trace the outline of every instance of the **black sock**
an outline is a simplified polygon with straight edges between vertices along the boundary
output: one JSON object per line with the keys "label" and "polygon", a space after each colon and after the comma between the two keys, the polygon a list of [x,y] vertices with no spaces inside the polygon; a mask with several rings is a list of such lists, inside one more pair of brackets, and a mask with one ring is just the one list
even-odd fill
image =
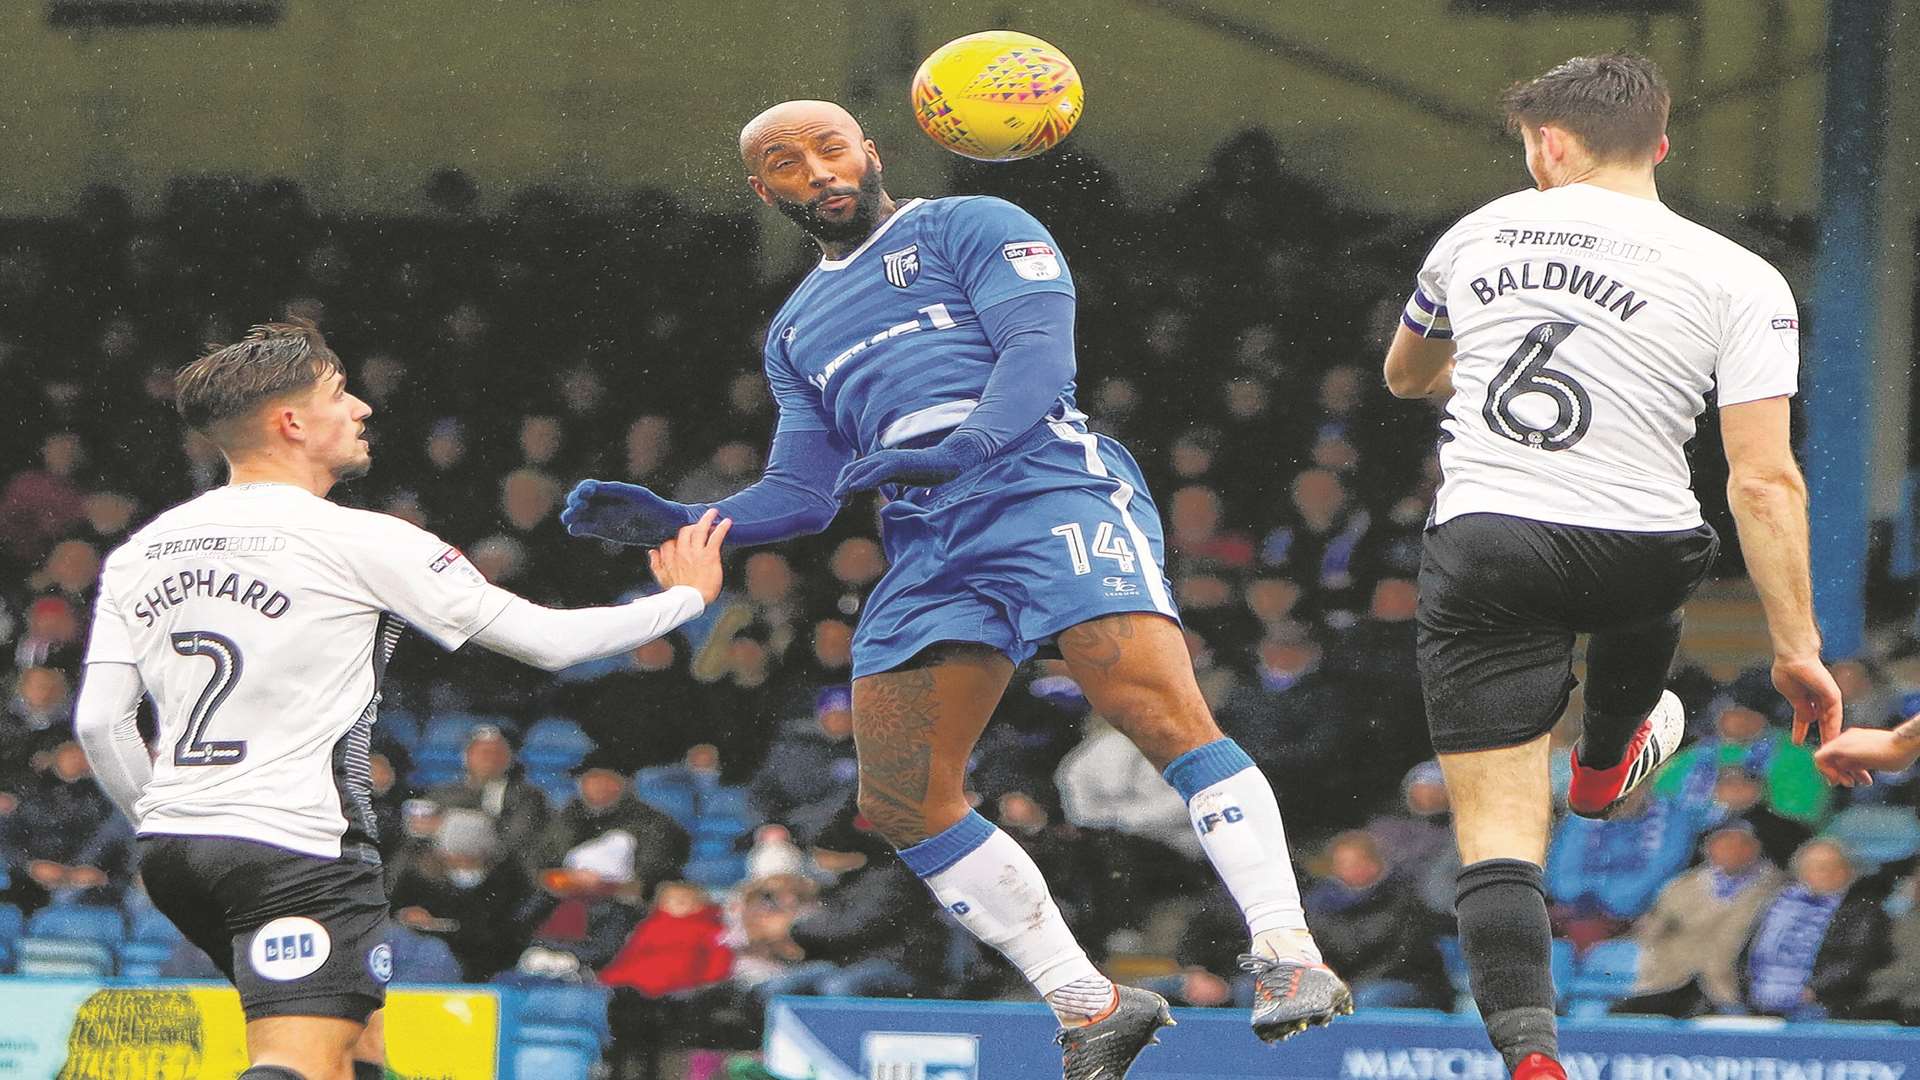
{"label": "black sock", "polygon": [[1490,1038],[1510,1069],[1529,1054],[1540,1053],[1557,1058],[1557,1035],[1554,1018],[1555,994],[1551,971],[1551,934],[1540,866],[1520,860],[1502,859],[1478,862],[1463,868],[1457,878],[1456,907],[1462,950],[1469,971],[1471,991],[1485,1021]]}
{"label": "black sock", "polygon": [[385,1080],[387,1074],[384,1064],[357,1059],[352,1062],[353,1080]]}
{"label": "black sock", "polygon": [[1625,718],[1608,717],[1589,710],[1584,714],[1582,732],[1577,747],[1577,757],[1582,766],[1595,769],[1612,769],[1622,762],[1628,746],[1646,718],[1644,713]]}

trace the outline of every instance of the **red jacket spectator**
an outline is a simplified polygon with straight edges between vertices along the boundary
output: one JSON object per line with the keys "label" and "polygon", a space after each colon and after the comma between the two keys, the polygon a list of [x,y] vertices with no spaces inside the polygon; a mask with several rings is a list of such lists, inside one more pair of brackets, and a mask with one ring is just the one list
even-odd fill
{"label": "red jacket spectator", "polygon": [[712,903],[699,888],[683,883],[671,882],[661,885],[654,909],[635,929],[611,964],[600,971],[601,982],[612,987],[628,986],[651,998],[724,980],[732,968],[732,951],[721,940],[726,928],[720,907]]}

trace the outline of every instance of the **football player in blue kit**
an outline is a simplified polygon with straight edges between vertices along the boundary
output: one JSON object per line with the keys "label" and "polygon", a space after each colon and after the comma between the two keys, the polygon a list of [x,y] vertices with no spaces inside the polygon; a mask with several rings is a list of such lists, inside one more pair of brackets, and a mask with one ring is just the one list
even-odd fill
{"label": "football player in blue kit", "polygon": [[[1013,962],[1059,1016],[1066,1077],[1119,1077],[1170,1017],[1158,995],[1109,983],[1073,939],[1030,856],[966,802],[965,763],[1019,663],[1053,642],[1095,711],[1125,733],[1186,800],[1201,845],[1247,916],[1252,943],[1241,963],[1255,978],[1254,1031],[1273,1042],[1352,1010],[1350,991],[1323,962],[1307,929],[1274,791],[1244,751],[1219,731],[1197,686],[1163,568],[1161,524],[1135,461],[1120,444],[1088,430],[1075,404],[1074,281],[1053,237],[1023,209],[991,197],[895,200],[884,191],[878,150],[849,113],[829,102],[791,101],[767,110],[744,127],[739,144],[753,192],[817,240],[823,257],[769,324],[764,367],[780,412],[763,478],[713,506],[733,521],[732,541],[758,545],[823,531],[849,496],[877,488],[888,569],[861,616],[854,643],[854,719],[862,810],[958,921]],[[641,486],[586,480],[571,492],[562,519],[571,533],[642,546],[662,542],[709,507],[668,501]]]}

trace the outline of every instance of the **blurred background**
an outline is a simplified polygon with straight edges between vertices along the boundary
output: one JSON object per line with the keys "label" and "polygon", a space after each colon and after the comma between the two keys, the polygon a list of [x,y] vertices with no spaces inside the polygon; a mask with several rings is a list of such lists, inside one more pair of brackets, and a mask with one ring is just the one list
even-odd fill
{"label": "blurred background", "polygon": [[[1811,485],[1818,603],[1850,722],[1880,726],[1920,710],[1914,327],[1920,217],[1920,12],[1904,0],[1432,0],[1306,5],[1234,0],[1084,0],[998,4],[375,0],[17,0],[0,11],[0,686],[9,692],[0,727],[0,964],[24,977],[204,978],[210,970],[141,898],[126,826],[88,781],[68,720],[100,558],[158,510],[225,481],[218,453],[183,430],[169,403],[171,371],[256,322],[295,313],[317,320],[372,405],[375,470],[334,497],[408,518],[459,545],[492,580],[548,605],[597,604],[649,588],[638,554],[564,536],[554,515],[581,477],[640,481],[686,501],[720,498],[757,477],[774,419],[759,362],[762,326],[817,253],[746,190],[735,138],[746,118],[787,97],[840,100],[875,137],[895,196],[991,192],[1027,206],[1061,241],[1080,288],[1080,399],[1095,426],[1129,445],[1152,479],[1196,669],[1221,722],[1274,779],[1329,957],[1373,1005],[1454,1009],[1463,989],[1453,942],[1447,801],[1428,746],[1410,645],[1420,531],[1436,481],[1434,408],[1389,398],[1378,365],[1426,248],[1458,216],[1529,181],[1495,103],[1500,89],[1575,54],[1631,47],[1662,63],[1676,95],[1662,197],[1779,265],[1801,298],[1805,395],[1795,408]],[[595,1038],[552,1059],[627,1075],[708,1075],[724,1050],[757,1047],[765,1003],[781,992],[1023,999],[1016,972],[970,945],[850,809],[849,634],[884,567],[870,503],[855,503],[823,537],[733,555],[728,592],[697,624],[629,656],[548,676],[483,653],[403,643],[383,694],[379,773],[402,980],[586,992]],[[1758,605],[1742,574],[1711,412],[1691,450],[1701,502],[1727,542],[1716,577],[1694,604],[1675,682],[1697,741],[1621,821],[1564,823],[1550,870],[1568,1011],[1920,1021],[1916,777],[1835,793],[1786,737]],[[980,808],[1034,851],[1078,934],[1109,970],[1198,1006],[1235,1002],[1240,926],[1205,865],[1177,797],[1055,669],[1024,669],[975,759]],[[905,91],[919,59],[950,37],[999,25],[1039,34],[1072,56],[1087,86],[1087,115],[1060,149],[1031,162],[983,166],[940,151],[914,128]],[[1832,897],[1793,1001],[1755,990],[1753,947],[1799,895]]]}

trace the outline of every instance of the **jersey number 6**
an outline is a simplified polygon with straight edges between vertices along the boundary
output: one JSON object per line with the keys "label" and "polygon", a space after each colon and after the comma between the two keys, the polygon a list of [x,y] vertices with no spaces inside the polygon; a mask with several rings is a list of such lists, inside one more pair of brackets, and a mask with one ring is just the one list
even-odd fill
{"label": "jersey number 6", "polygon": [[214,662],[213,674],[195,702],[185,730],[175,745],[173,759],[177,766],[231,765],[242,761],[246,753],[246,741],[203,741],[208,724],[237,684],[242,668],[240,651],[233,641],[221,635],[205,631],[172,633],[171,640],[174,651],[183,656],[205,656]]}
{"label": "jersey number 6", "polygon": [[[1483,409],[1483,419],[1495,434],[1530,447],[1550,451],[1566,450],[1582,440],[1591,423],[1591,397],[1573,376],[1547,367],[1556,347],[1578,327],[1571,322],[1544,322],[1532,328],[1493,380]],[[1544,427],[1534,427],[1511,410],[1515,399],[1528,394],[1544,394],[1556,404],[1554,421]]]}

